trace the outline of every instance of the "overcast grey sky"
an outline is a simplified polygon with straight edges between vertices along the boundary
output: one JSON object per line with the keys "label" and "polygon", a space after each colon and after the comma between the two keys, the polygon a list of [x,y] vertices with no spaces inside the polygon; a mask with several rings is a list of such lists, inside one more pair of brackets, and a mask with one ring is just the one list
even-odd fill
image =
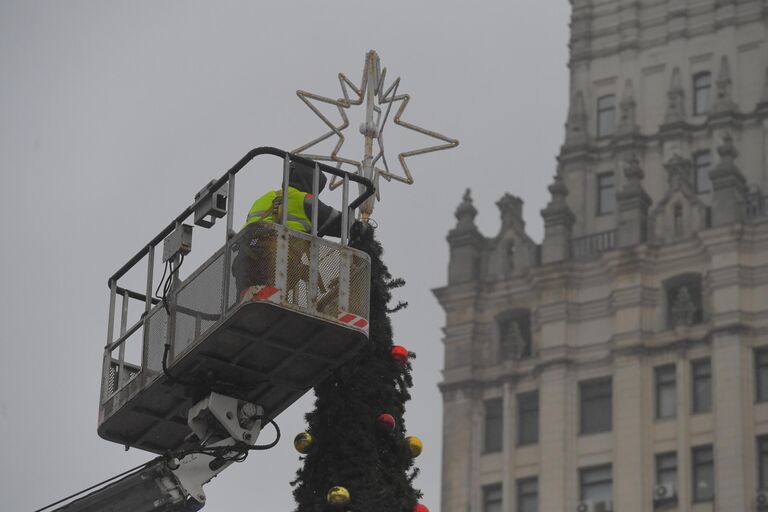
{"label": "overcast grey sky", "polygon": [[[458,149],[411,159],[415,185],[385,184],[375,213],[390,270],[408,281],[398,297],[410,301],[410,307],[393,318],[396,340],[416,352],[414,400],[406,406],[408,432],[421,437],[426,449],[417,462],[423,473],[417,481],[432,512],[439,511],[441,400],[437,387],[443,355],[440,330],[445,319],[429,289],[445,284],[448,251],[444,236],[454,224],[453,212],[465,188],[472,187],[480,228],[491,237],[500,227],[495,203],[506,191],[523,197],[530,235],[541,240],[540,209],[545,205],[566,114],[568,84],[566,63],[569,5],[565,0],[475,1],[442,0],[237,2],[233,1],[0,1],[0,168],[2,175],[0,277],[0,493],[3,511],[30,511],[153,457],[100,439],[96,433],[99,382],[108,308],[106,278],[184,208],[203,185],[226,170],[252,147],[268,144],[290,150],[322,132],[323,127],[294,94],[299,88],[330,96],[339,96],[338,71],[358,79],[367,49],[377,49],[390,77],[402,76],[401,89],[413,98],[403,118],[459,139]],[[278,418],[285,438],[274,450],[252,454],[245,463],[233,466],[207,486],[208,510],[293,510],[290,482],[299,463],[290,439],[303,428],[303,415],[312,405],[307,396]],[[254,172],[240,184],[236,207],[242,213],[256,196],[280,178]],[[424,141],[389,129],[389,149],[410,148]],[[353,128],[347,148],[362,150]]]}

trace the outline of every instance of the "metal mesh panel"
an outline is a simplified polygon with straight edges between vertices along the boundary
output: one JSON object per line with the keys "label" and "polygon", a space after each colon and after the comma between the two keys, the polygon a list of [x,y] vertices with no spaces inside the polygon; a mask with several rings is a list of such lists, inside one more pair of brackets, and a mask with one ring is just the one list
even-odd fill
{"label": "metal mesh panel", "polygon": [[[107,396],[110,396],[118,390],[119,382],[119,373],[120,366],[118,360],[112,360],[106,378],[106,390]],[[125,375],[125,380],[123,386],[127,385],[132,379],[138,375],[140,371],[140,367],[135,366],[124,362],[123,371]]]}
{"label": "metal mesh panel", "polygon": [[268,286],[276,286],[276,269],[277,233],[271,223],[255,223],[250,225],[239,234],[231,246],[231,270],[229,274],[230,286],[228,301],[228,306],[234,306],[239,299],[241,291],[251,286],[263,285]]}
{"label": "metal mesh panel", "polygon": [[310,267],[310,249],[311,241],[288,231],[287,264],[285,269],[286,275],[286,288],[283,297],[284,303],[290,305],[299,307],[305,309],[309,309],[308,291],[309,287]]}
{"label": "metal mesh panel", "polygon": [[221,311],[223,284],[223,254],[221,250],[217,255],[206,263],[183,283],[176,297],[175,318],[174,355],[179,354],[220,319]]}
{"label": "metal mesh panel", "polygon": [[335,318],[338,313],[340,262],[340,253],[336,247],[323,244],[318,244],[318,283],[317,300],[316,304],[318,313],[334,317]]}

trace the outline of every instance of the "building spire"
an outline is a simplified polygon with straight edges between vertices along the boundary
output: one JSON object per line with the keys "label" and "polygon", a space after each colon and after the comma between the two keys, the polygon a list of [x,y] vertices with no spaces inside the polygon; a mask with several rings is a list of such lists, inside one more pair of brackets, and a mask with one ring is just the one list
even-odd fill
{"label": "building spire", "polygon": [[587,116],[582,91],[576,91],[573,95],[571,99],[566,127],[566,135],[565,146],[576,146],[588,143],[587,122]]}
{"label": "building spire", "polygon": [[632,81],[631,79],[627,79],[625,83],[624,90],[620,106],[620,111],[621,115],[616,134],[623,135],[631,134],[637,132],[636,115],[636,102],[634,98],[634,91]]}
{"label": "building spire", "polygon": [[664,120],[664,124],[670,124],[685,121],[685,110],[684,91],[682,87],[681,75],[678,67],[675,67],[672,73],[670,87],[667,93],[667,107]]}
{"label": "building spire", "polygon": [[717,96],[712,110],[714,114],[734,111],[736,106],[732,100],[732,82],[728,57],[723,54],[721,61],[717,82],[716,81]]}
{"label": "building spire", "polygon": [[462,201],[456,209],[455,216],[458,222],[454,230],[455,232],[476,231],[477,229],[474,220],[477,214],[477,210],[473,205],[473,201],[471,197],[471,190],[467,188],[463,196]]}

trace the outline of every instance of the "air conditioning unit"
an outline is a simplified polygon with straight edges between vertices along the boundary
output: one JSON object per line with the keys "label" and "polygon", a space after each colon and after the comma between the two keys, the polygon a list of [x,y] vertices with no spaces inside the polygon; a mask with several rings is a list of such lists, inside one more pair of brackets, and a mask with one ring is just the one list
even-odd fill
{"label": "air conditioning unit", "polygon": [[613,512],[612,501],[608,500],[607,501],[603,501],[583,500],[577,505],[576,512]]}
{"label": "air conditioning unit", "polygon": [[756,492],[755,502],[756,506],[756,510],[761,511],[768,511],[768,491],[764,490],[760,490]]}
{"label": "air conditioning unit", "polygon": [[655,503],[671,501],[677,499],[676,489],[674,484],[659,484],[654,487],[653,499]]}

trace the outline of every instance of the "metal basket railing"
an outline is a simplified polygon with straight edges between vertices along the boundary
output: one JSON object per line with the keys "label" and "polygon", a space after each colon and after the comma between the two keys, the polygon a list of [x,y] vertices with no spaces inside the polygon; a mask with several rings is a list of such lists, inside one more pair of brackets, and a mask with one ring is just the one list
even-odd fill
{"label": "metal basket railing", "polygon": [[[118,400],[111,400],[109,406],[112,411],[161,374],[166,342],[170,347],[170,362],[181,356],[205,333],[219,323],[240,303],[231,265],[242,249],[244,233],[231,237],[234,222],[232,200],[235,195],[235,175],[256,156],[267,154],[283,159],[283,190],[286,198],[291,160],[314,168],[312,222],[312,233],[301,233],[285,228],[287,207],[280,222],[263,227],[274,237],[274,261],[270,264],[274,270],[274,286],[280,290],[273,302],[331,321],[337,320],[339,312],[347,312],[363,317],[368,315],[370,263],[366,254],[348,247],[348,234],[354,210],[375,192],[374,186],[368,179],[270,147],[253,149],[201,195],[115,273],[108,279],[110,294],[107,343],[104,352],[101,395],[102,405],[122,389],[131,388]],[[175,272],[172,291],[165,304],[151,295],[157,283],[154,272],[156,247],[186,220],[196,214],[198,205],[211,199],[212,194],[221,189],[227,189],[226,233],[221,236],[225,242],[209,259],[182,281]],[[320,172],[332,174],[342,179],[342,226],[340,244],[317,238],[317,201]],[[120,279],[143,262],[146,264],[144,293],[119,286]],[[141,317],[130,326],[127,321],[130,305],[141,307]],[[349,198],[350,181],[361,185],[366,189],[350,203]],[[197,226],[212,227],[214,222],[198,222]],[[117,317],[118,296],[121,300],[119,321]],[[126,353],[140,354],[131,360]]]}

